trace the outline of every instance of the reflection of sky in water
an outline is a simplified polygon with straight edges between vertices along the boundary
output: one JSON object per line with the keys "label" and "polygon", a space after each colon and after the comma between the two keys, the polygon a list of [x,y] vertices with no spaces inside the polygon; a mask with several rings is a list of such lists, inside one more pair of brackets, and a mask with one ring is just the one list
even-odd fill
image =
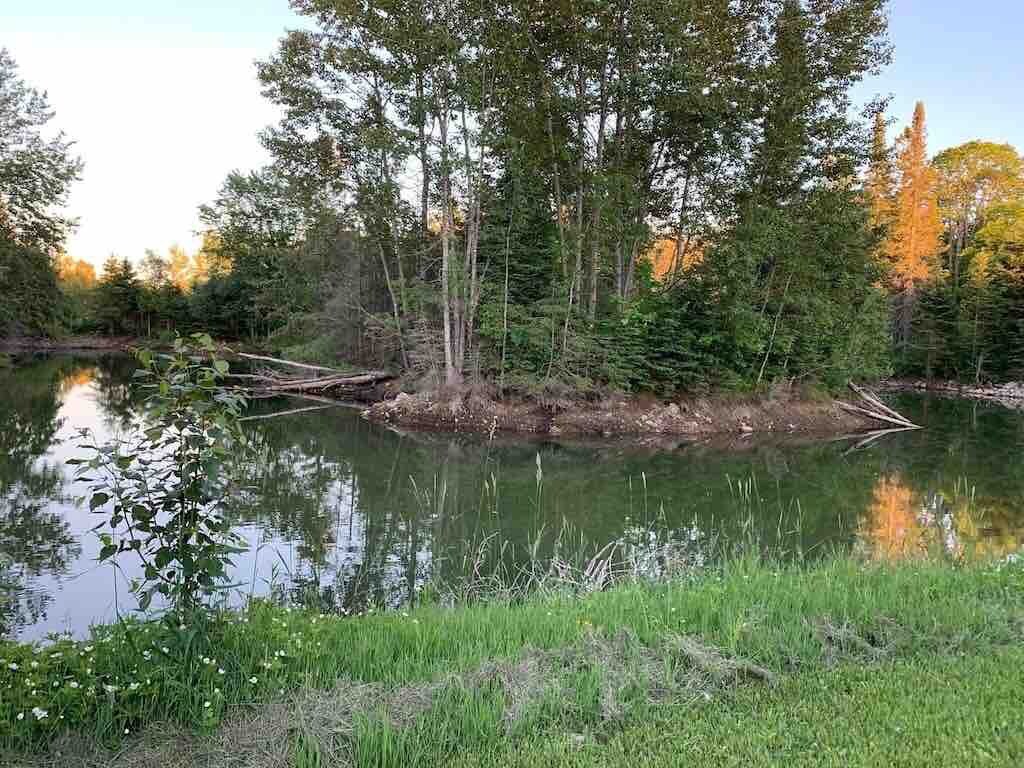
{"label": "reflection of sky in water", "polygon": [[[666,533],[678,554],[695,559],[690,547],[725,540],[754,540],[787,553],[813,554],[848,548],[867,558],[1000,556],[1020,549],[1024,534],[1024,416],[994,407],[911,397],[898,406],[929,429],[883,439],[852,453],[849,444],[789,437],[759,441],[738,440],[730,447],[682,444],[645,450],[623,441],[563,443],[416,434],[403,436],[367,423],[353,411],[340,408],[247,422],[255,453],[246,463],[245,490],[234,497],[232,514],[250,548],[235,558],[233,602],[268,591],[272,582],[285,591],[310,588],[331,605],[357,608],[366,601],[398,604],[433,576],[456,581],[470,569],[484,539],[492,543],[481,564],[482,573],[500,564],[517,573],[536,543],[540,557],[550,556],[561,531],[569,543],[585,541],[590,553],[614,540],[650,574],[665,570]],[[19,599],[49,597],[43,618],[20,631],[24,638],[69,629],[77,633],[136,607],[127,582],[141,572],[138,561],[125,554],[115,567],[95,562],[100,547],[93,528],[107,519],[72,501],[88,489],[74,483],[67,459],[80,456],[78,430],[87,428],[102,442],[140,420],[125,386],[131,371],[108,360],[84,364],[67,359],[16,370],[0,413],[17,414],[18,427],[47,435],[58,396],[57,431],[46,452],[33,461],[36,474],[46,465],[63,475],[65,487],[40,498],[41,513],[56,514],[82,549],[63,573],[46,563],[39,576],[21,576]],[[296,407],[289,401],[256,401],[250,409],[259,416]],[[0,476],[17,479],[33,473],[0,455]],[[17,566],[19,543],[40,534],[7,525]],[[536,461],[541,457],[543,481],[538,495]],[[0,430],[2,445],[22,445]]]}
{"label": "reflection of sky in water", "polygon": [[[60,426],[48,451],[36,461],[36,467],[55,467],[64,477],[63,500],[45,503],[43,511],[61,515],[68,525],[69,533],[80,542],[81,552],[67,574],[43,573],[26,584],[26,595],[50,595],[51,601],[45,616],[19,633],[23,638],[43,637],[50,633],[69,631],[80,634],[91,624],[108,622],[133,612],[137,604],[129,583],[143,574],[140,562],[129,555],[120,556],[115,563],[98,563],[100,545],[95,527],[106,519],[103,514],[89,513],[87,501],[78,500],[89,492],[88,484],[74,480],[74,467],[66,466],[66,460],[88,454],[78,447],[82,440],[78,431],[88,429],[97,443],[128,436],[120,422],[105,410],[95,377],[80,372],[62,382],[58,420]],[[247,550],[235,556],[230,581],[232,587],[224,596],[230,604],[237,604],[250,595],[266,595],[273,584],[285,584],[294,576],[304,576],[311,566],[300,553],[304,541],[295,538],[287,539],[275,534],[269,520],[265,525],[257,518],[234,529],[246,542]],[[352,481],[332,482],[322,510],[332,518],[331,545],[320,567],[326,573],[342,574],[358,571],[363,564],[366,524],[354,502]],[[308,457],[297,450],[290,460],[297,476],[317,462],[317,457]],[[399,591],[401,574],[393,568],[383,575],[387,592]],[[426,547],[416,553],[421,572],[428,568],[432,558]],[[403,564],[397,556],[390,555],[386,563],[396,568]]]}

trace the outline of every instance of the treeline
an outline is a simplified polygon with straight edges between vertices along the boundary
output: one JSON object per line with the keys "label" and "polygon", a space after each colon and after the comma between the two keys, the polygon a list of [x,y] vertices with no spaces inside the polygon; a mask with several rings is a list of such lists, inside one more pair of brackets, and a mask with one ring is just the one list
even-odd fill
{"label": "treeline", "polygon": [[59,286],[64,294],[64,327],[68,332],[172,338],[175,333],[185,333],[206,326],[208,310],[204,288],[208,281],[221,275],[226,270],[211,254],[208,236],[202,248],[191,256],[178,245],[171,246],[165,256],[148,249],[139,264],[112,254],[105,261],[98,276],[92,264],[62,254],[58,255],[55,266]]}
{"label": "treeline", "polygon": [[852,377],[878,377],[889,370],[888,308],[881,261],[859,174],[870,158],[870,125],[854,116],[850,87],[888,62],[883,0],[774,0],[497,4],[463,0],[428,6],[411,0],[380,0],[359,4],[305,0],[294,5],[315,28],[287,33],[275,55],[258,65],[266,96],[283,110],[282,122],[261,134],[275,162],[254,174],[233,174],[202,215],[234,270],[244,275],[251,315],[241,323],[291,340],[307,338],[349,357],[368,355],[408,371],[432,386],[486,378],[506,388],[586,390],[598,385],[664,391],[705,386],[756,386],[782,379],[819,379],[835,385]]}
{"label": "treeline", "polygon": [[1024,162],[1013,146],[976,140],[941,152],[929,161],[927,154],[924,106],[918,103],[912,122],[892,148],[887,145],[883,118],[876,118],[873,156],[867,186],[874,224],[886,233],[880,253],[889,268],[890,286],[894,296],[895,365],[899,373],[976,382],[1024,378]]}
{"label": "treeline", "polygon": [[82,315],[101,330],[152,334],[196,327],[224,337],[252,339],[295,358],[390,365],[427,387],[489,381],[503,389],[546,395],[604,387],[661,392],[712,387],[760,388],[779,381],[821,381],[830,386],[897,373],[982,379],[1019,376],[1023,360],[1019,159],[1012,148],[975,142],[928,159],[923,106],[894,147],[887,144],[883,100],[856,110],[850,88],[889,62],[884,0],[619,0],[581,4],[448,2],[429,6],[414,0],[300,0],[293,5],[310,23],[285,35],[273,55],[257,65],[265,96],[281,109],[282,121],[260,134],[274,161],[262,170],[229,173],[217,197],[200,210],[205,236],[196,278],[184,285],[167,265],[109,263]]}

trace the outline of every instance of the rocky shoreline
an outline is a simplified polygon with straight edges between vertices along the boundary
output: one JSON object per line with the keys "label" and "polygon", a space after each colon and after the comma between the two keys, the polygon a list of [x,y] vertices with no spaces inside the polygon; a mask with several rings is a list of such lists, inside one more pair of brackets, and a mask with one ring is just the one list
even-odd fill
{"label": "rocky shoreline", "polygon": [[967,385],[956,381],[912,379],[900,379],[883,382],[878,388],[884,391],[893,392],[907,391],[926,392],[987,401],[997,403],[1009,408],[1020,410],[1024,408],[1024,382],[1011,382],[995,385]]}

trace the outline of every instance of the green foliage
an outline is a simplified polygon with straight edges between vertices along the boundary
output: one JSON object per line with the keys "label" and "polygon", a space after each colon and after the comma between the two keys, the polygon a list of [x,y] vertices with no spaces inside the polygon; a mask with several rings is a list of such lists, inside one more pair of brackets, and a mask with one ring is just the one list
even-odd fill
{"label": "green foliage", "polygon": [[59,321],[62,300],[50,257],[41,251],[5,238],[0,233],[0,336],[27,334],[38,335],[52,335],[60,331]]}
{"label": "green foliage", "polygon": [[86,443],[81,446],[94,452],[92,459],[68,461],[81,466],[77,477],[90,483],[89,511],[105,515],[108,532],[102,533],[101,561],[129,551],[141,558],[145,576],[133,585],[143,611],[157,594],[167,600],[178,614],[187,615],[203,605],[203,600],[220,588],[232,555],[239,551],[239,540],[224,513],[231,482],[226,462],[245,444],[237,421],[245,401],[243,396],[225,391],[218,384],[228,370],[228,363],[216,356],[216,348],[208,335],[195,334],[187,341],[177,337],[170,358],[139,351],[137,377],[150,392],[150,413],[140,435],[101,446]]}
{"label": "green foliage", "polygon": [[127,258],[119,259],[111,254],[105,262],[97,288],[96,302],[97,319],[110,334],[119,334],[137,332],[139,328],[140,290],[134,268]]}
{"label": "green foliage", "polygon": [[54,115],[46,95],[29,86],[20,78],[16,63],[5,48],[0,48],[0,241],[9,240],[27,247],[50,253],[61,245],[72,222],[53,211],[65,203],[71,184],[78,179],[82,168],[81,161],[71,154],[72,143],[61,131],[54,135],[49,124]]}
{"label": "green foliage", "polygon": [[913,344],[901,364],[903,373],[981,383],[1024,377],[1024,220],[1024,203],[1013,202],[994,206],[987,213],[984,223],[971,238],[963,254],[960,278],[941,276],[922,288],[918,297],[913,322]]}

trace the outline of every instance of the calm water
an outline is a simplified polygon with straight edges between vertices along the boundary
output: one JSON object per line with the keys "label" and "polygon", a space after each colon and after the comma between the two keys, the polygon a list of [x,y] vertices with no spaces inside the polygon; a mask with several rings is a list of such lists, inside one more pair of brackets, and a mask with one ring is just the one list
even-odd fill
{"label": "calm water", "polygon": [[[754,540],[798,555],[850,549],[865,557],[898,558],[939,551],[956,558],[1018,552],[1024,535],[1024,414],[966,401],[901,396],[897,405],[928,429],[889,436],[858,450],[852,441],[734,440],[732,445],[532,442],[399,433],[367,423],[353,410],[340,407],[246,421],[257,451],[246,467],[248,489],[232,513],[250,546],[235,568],[236,600],[251,592],[314,590],[323,602],[352,609],[369,602],[400,604],[432,577],[455,583],[466,570],[466,555],[489,541],[487,568],[499,557],[509,568],[528,559],[532,544],[538,557],[549,557],[561,530],[563,548],[584,542],[592,549],[614,540],[638,552],[670,537],[693,544],[692,557],[700,558],[701,543]],[[127,556],[118,569],[95,563],[99,546],[92,528],[103,520],[75,501],[83,492],[63,462],[77,454],[77,430],[87,426],[102,439],[134,429],[144,416],[129,387],[132,362],[125,358],[52,357],[20,362],[13,370],[0,371],[0,633],[29,639],[65,629],[81,634],[91,622],[108,620],[135,606],[126,582],[138,570]],[[307,401],[280,399],[255,402],[247,415],[259,417],[310,405]]]}

